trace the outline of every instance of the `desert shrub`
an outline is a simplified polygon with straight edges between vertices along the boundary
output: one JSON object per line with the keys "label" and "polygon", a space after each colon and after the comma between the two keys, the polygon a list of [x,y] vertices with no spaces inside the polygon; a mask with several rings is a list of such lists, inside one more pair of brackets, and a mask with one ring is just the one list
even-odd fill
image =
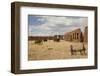
{"label": "desert shrub", "polygon": [[48,50],[53,50],[53,48],[48,48]]}
{"label": "desert shrub", "polygon": [[42,40],[35,40],[35,42],[33,43],[38,44],[42,44]]}
{"label": "desert shrub", "polygon": [[45,42],[47,42],[47,39],[42,40]]}
{"label": "desert shrub", "polygon": [[55,42],[60,42],[60,39],[54,39]]}

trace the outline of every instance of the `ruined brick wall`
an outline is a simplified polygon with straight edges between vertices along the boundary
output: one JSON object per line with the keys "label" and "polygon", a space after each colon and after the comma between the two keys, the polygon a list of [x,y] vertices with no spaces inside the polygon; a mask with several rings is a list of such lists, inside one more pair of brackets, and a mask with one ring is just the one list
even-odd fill
{"label": "ruined brick wall", "polygon": [[88,42],[88,27],[86,26],[82,34],[81,29],[77,29],[70,32],[66,32],[64,35],[64,40],[69,41],[84,42]]}
{"label": "ruined brick wall", "polygon": [[68,41],[72,41],[72,36],[70,32],[68,32],[64,34],[64,40]]}
{"label": "ruined brick wall", "polygon": [[70,32],[65,33],[64,36],[64,40],[69,41],[82,42],[83,41],[83,37],[82,33],[80,29],[75,29],[77,30],[74,30]]}
{"label": "ruined brick wall", "polygon": [[84,30],[84,42],[88,42],[88,27],[86,26]]}

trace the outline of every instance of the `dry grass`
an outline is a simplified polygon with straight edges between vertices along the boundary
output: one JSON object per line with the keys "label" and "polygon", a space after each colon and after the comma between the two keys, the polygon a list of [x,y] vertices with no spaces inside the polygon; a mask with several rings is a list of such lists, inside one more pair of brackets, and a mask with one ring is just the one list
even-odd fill
{"label": "dry grass", "polygon": [[54,42],[53,40],[49,40],[46,42],[41,43],[43,44],[35,44],[34,41],[28,41],[28,60],[47,60],[62,59],[68,59],[83,58],[87,58],[87,47],[88,47],[86,43],[84,44],[86,49],[86,54],[82,55],[81,56],[80,52],[77,52],[77,55],[71,55],[70,49],[70,45],[74,45],[73,46],[74,49],[78,49],[82,48],[83,44],[82,46],[82,43],[78,42],[70,42],[62,40],[59,42]]}

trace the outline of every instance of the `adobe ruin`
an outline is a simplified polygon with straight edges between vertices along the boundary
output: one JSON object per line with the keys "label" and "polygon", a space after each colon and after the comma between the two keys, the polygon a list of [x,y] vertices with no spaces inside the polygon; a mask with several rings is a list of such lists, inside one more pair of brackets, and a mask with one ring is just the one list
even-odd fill
{"label": "adobe ruin", "polygon": [[88,42],[88,27],[86,26],[84,30],[84,42]]}
{"label": "adobe ruin", "polygon": [[88,27],[86,26],[84,30],[84,32],[82,32],[80,28],[74,30],[70,32],[66,32],[64,35],[64,40],[69,41],[82,42],[88,42]]}

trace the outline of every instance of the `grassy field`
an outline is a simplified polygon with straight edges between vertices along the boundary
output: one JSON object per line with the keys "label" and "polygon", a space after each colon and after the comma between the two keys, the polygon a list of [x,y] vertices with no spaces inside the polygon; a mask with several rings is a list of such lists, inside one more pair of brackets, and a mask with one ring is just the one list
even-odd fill
{"label": "grassy field", "polygon": [[61,42],[54,42],[53,40],[49,40],[46,42],[41,43],[43,44],[37,44],[33,43],[36,41],[32,40],[34,41],[28,41],[28,60],[48,60],[63,59],[70,59],[83,58],[87,58],[88,57],[87,54],[87,48],[88,50],[87,46],[88,47],[86,42],[84,45],[86,49],[86,54],[82,55],[81,56],[80,52],[76,52],[78,53],[75,55],[71,55],[71,50],[70,52],[71,48],[70,50],[70,45],[73,45],[73,49],[77,49],[75,50],[80,49],[81,49],[83,45],[83,43],[77,42],[70,42],[62,40],[59,41]]}

